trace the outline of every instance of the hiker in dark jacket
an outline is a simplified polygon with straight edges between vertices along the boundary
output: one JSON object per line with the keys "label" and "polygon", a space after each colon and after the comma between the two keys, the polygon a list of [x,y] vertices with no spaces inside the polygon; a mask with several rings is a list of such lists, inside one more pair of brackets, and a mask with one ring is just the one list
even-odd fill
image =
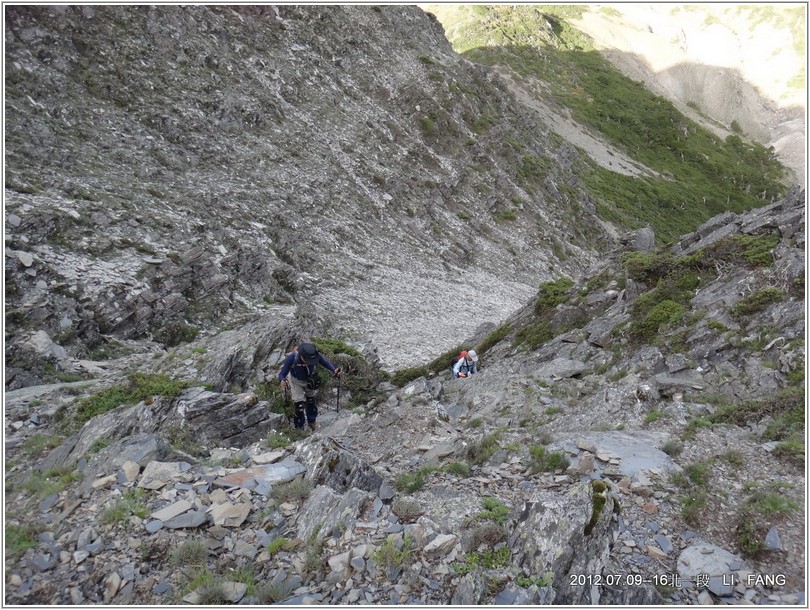
{"label": "hiker in dark jacket", "polygon": [[289,384],[292,400],[295,405],[295,410],[293,421],[295,428],[303,429],[305,416],[310,429],[315,430],[318,411],[316,400],[318,382],[317,365],[319,364],[339,378],[342,369],[336,367],[324,356],[317,349],[312,343],[303,343],[286,357],[279,372],[279,378],[282,389]]}

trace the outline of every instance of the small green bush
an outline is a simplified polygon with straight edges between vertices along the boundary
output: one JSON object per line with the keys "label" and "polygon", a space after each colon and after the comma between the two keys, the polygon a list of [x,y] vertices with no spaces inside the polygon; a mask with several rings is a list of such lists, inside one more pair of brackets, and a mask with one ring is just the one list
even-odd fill
{"label": "small green bush", "polygon": [[392,502],[391,509],[392,513],[398,516],[401,521],[407,523],[415,521],[418,517],[424,513],[421,507],[416,501],[405,498],[398,497]]}
{"label": "small green bush", "polygon": [[515,346],[526,344],[530,350],[534,351],[550,340],[554,338],[554,334],[548,321],[541,319],[525,326],[516,333],[514,341]]}
{"label": "small green bush", "polygon": [[495,522],[499,525],[503,525],[508,520],[510,513],[510,509],[500,501],[491,497],[483,497],[482,503],[485,510],[482,511],[477,514],[477,518],[481,520],[487,520]]}
{"label": "small green bush", "polygon": [[664,300],[653,307],[647,315],[641,320],[634,321],[631,326],[630,333],[644,340],[649,341],[653,339],[658,333],[663,325],[671,326],[679,322],[682,318],[684,314],[684,307],[675,301],[668,300]]}
{"label": "small green bush", "polygon": [[468,464],[461,462],[452,462],[445,467],[445,471],[452,474],[463,477],[468,477],[470,474],[470,468]]}
{"label": "small green bush", "polygon": [[504,338],[510,332],[510,324],[506,321],[489,334],[481,343],[477,348],[479,356],[485,353]]}
{"label": "small green bush", "polygon": [[511,551],[507,545],[496,550],[486,550],[482,552],[471,552],[466,555],[463,562],[455,562],[450,566],[457,575],[464,576],[479,567],[486,569],[491,569],[500,568],[507,565],[511,556]]}
{"label": "small green bush", "polygon": [[313,489],[313,485],[311,481],[300,477],[291,481],[274,486],[271,491],[271,497],[278,502],[302,502],[309,496]]}
{"label": "small green bush", "polygon": [[558,305],[565,302],[568,298],[568,291],[574,284],[572,279],[565,277],[559,279],[541,284],[534,305],[534,311],[537,316],[548,310],[552,309]]}
{"label": "small green bush", "polygon": [[293,581],[288,579],[277,583],[273,582],[264,584],[256,589],[256,596],[262,604],[276,604],[284,601],[290,598],[296,587]]}
{"label": "small green bush", "polygon": [[777,288],[772,287],[768,287],[740,300],[732,309],[732,313],[738,316],[750,315],[763,310],[769,305],[782,299],[785,294]]}
{"label": "small green bush", "polygon": [[481,465],[491,458],[500,446],[498,441],[500,434],[496,432],[485,436],[478,440],[471,443],[467,446],[466,457],[471,465]]}
{"label": "small green bush", "polygon": [[108,524],[124,523],[131,516],[136,516],[143,519],[149,515],[149,508],[146,502],[149,493],[139,487],[125,494],[113,504],[102,512],[100,519],[101,523]]}
{"label": "small green bush", "polygon": [[93,417],[107,412],[119,406],[134,404],[141,401],[151,402],[153,396],[163,396],[173,398],[180,394],[189,384],[183,381],[172,379],[163,374],[130,373],[127,383],[115,385],[100,391],[84,399],[79,402],[77,416],[80,422],[85,422]]}
{"label": "small green bush", "polygon": [[571,464],[566,455],[563,451],[554,451],[550,452],[542,445],[531,446],[529,450],[531,459],[529,466],[530,473],[533,474],[540,472],[553,472],[557,470],[565,470]]}
{"label": "small green bush", "polygon": [[425,484],[425,473],[421,470],[414,473],[404,473],[398,476],[394,485],[398,491],[409,494],[414,493],[422,489]]}
{"label": "small green bush", "polygon": [[622,262],[626,270],[629,277],[634,280],[650,285],[656,283],[673,269],[675,263],[671,254],[663,253],[627,252],[622,257]]}
{"label": "small green bush", "polygon": [[290,550],[294,546],[291,540],[287,538],[283,537],[277,537],[267,544],[267,552],[272,556],[279,552],[286,551]]}
{"label": "small green bush", "polygon": [[412,538],[406,534],[399,549],[394,538],[390,537],[372,553],[372,558],[378,566],[383,566],[389,570],[399,568],[408,564],[412,560],[414,551]]}

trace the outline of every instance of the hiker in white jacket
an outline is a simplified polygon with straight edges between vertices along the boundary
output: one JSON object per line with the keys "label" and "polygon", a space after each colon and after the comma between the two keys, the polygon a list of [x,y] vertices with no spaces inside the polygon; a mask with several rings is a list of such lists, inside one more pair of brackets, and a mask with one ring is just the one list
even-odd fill
{"label": "hiker in white jacket", "polygon": [[470,350],[462,353],[453,367],[453,378],[467,377],[477,372],[477,367],[478,357],[475,350]]}

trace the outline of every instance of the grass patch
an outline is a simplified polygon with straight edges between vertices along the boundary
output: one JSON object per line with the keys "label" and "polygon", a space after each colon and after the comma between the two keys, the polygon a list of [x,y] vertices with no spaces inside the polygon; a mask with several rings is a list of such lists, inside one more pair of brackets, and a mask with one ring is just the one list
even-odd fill
{"label": "grass patch", "polygon": [[422,489],[425,484],[425,476],[437,469],[433,467],[425,467],[413,473],[404,473],[398,476],[394,485],[398,491],[409,494],[414,493]]}
{"label": "grass patch", "polygon": [[479,552],[471,552],[465,555],[463,562],[455,562],[450,565],[453,571],[460,576],[468,574],[477,568],[490,569],[494,569],[503,567],[507,565],[511,557],[511,550],[506,546],[493,550],[486,550]]}
{"label": "grass patch", "polygon": [[803,387],[792,386],[783,389],[773,396],[746,401],[737,405],[727,404],[720,405],[713,414],[709,415],[709,421],[713,423],[726,423],[742,426],[760,421],[767,417],[772,418],[762,436],[767,440],[784,440],[803,433],[805,417],[805,391]]}
{"label": "grass patch", "polygon": [[303,478],[296,478],[294,480],[274,486],[271,491],[271,497],[278,502],[292,502],[301,503],[309,496],[313,489],[313,485],[311,481]]}
{"label": "grass patch", "polygon": [[470,466],[463,462],[451,462],[445,466],[444,471],[462,477],[466,477],[470,476]]}
{"label": "grass patch", "polygon": [[569,298],[569,290],[574,284],[573,280],[567,277],[563,277],[553,281],[542,283],[534,303],[534,311],[536,315],[540,315],[544,312],[551,309],[564,302]]}
{"label": "grass patch", "polygon": [[40,526],[32,525],[19,525],[11,523],[6,523],[4,530],[5,534],[5,546],[6,554],[12,558],[18,558],[24,554],[28,549],[36,548],[38,544],[38,534],[44,529]]}
{"label": "grass patch", "polygon": [[115,385],[95,393],[79,402],[77,413],[78,421],[83,423],[96,416],[107,412],[119,406],[135,404],[141,401],[151,403],[154,396],[175,397],[189,386],[188,382],[181,381],[159,374],[131,373],[126,383]]}
{"label": "grass patch", "polygon": [[508,519],[510,514],[510,509],[500,501],[491,497],[484,497],[482,500],[484,510],[480,512],[476,515],[477,519],[492,521],[503,526]]}
{"label": "grass patch", "polygon": [[481,439],[473,442],[467,447],[466,455],[467,459],[471,465],[479,465],[483,464],[491,458],[499,448],[499,444],[500,432],[496,432],[483,436]]}
{"label": "grass patch", "polygon": [[570,464],[569,460],[564,451],[548,451],[547,448],[541,445],[536,445],[529,448],[530,459],[529,468],[530,474],[535,474],[539,472],[548,472],[552,473],[558,470],[566,470]]}
{"label": "grass patch", "polygon": [[59,446],[64,439],[64,437],[58,435],[36,434],[24,440],[21,446],[21,450],[25,457],[29,459],[35,458],[52,449]]}
{"label": "grass patch", "polygon": [[510,324],[507,322],[502,324],[490,333],[487,336],[479,345],[476,350],[479,355],[482,355],[507,336],[510,330]]}
{"label": "grass patch", "polygon": [[746,555],[756,558],[765,550],[765,536],[774,522],[799,510],[799,504],[783,494],[764,490],[755,492],[743,502],[738,518],[736,530],[737,541],[741,549]]}
{"label": "grass patch", "polygon": [[394,571],[410,563],[413,557],[414,551],[412,538],[407,535],[399,543],[392,537],[386,538],[385,542],[382,544],[373,552],[371,557],[378,566],[384,566],[389,572]]}
{"label": "grass patch", "polygon": [[132,516],[136,516],[143,519],[149,515],[149,508],[146,501],[148,497],[148,491],[138,488],[126,493],[112,505],[103,511],[100,517],[100,522],[106,525],[110,525],[124,522]]}
{"label": "grass patch", "polygon": [[80,481],[82,477],[81,473],[69,466],[64,466],[50,469],[42,473],[35,470],[23,481],[20,487],[33,497],[41,500],[50,496],[55,493],[59,493],[74,483]]}

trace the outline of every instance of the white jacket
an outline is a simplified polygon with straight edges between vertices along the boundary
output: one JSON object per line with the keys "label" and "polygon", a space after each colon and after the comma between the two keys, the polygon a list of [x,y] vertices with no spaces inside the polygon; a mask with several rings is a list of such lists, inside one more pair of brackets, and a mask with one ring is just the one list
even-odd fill
{"label": "white jacket", "polygon": [[460,373],[464,373],[467,375],[475,374],[477,372],[477,368],[476,363],[471,358],[465,357],[461,357],[455,364],[453,368],[453,376],[458,377]]}

